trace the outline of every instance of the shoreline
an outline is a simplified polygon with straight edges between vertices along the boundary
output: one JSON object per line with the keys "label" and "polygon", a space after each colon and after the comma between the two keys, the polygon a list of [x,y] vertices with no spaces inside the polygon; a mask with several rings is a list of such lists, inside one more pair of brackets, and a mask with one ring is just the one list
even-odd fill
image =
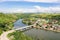
{"label": "shoreline", "polygon": [[44,29],[40,27],[38,28],[34,27],[34,28],[44,30],[55,32],[60,33],[60,31],[59,30],[55,30],[45,29],[47,28]]}

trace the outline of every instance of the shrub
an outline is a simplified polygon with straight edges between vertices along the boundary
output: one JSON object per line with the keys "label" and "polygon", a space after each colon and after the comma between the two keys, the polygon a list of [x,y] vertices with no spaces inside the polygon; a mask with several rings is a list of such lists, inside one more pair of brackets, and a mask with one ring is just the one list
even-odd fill
{"label": "shrub", "polygon": [[8,34],[8,38],[9,37],[13,36],[13,39],[11,40],[34,40],[30,37],[26,36],[23,32],[19,31],[14,31],[16,32],[10,33]]}

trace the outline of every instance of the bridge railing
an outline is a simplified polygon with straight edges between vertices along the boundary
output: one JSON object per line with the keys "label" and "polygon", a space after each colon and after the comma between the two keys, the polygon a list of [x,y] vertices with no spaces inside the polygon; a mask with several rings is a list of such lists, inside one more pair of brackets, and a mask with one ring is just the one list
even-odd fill
{"label": "bridge railing", "polygon": [[20,30],[25,29],[32,28],[33,25],[28,26],[22,27],[15,29],[16,30]]}

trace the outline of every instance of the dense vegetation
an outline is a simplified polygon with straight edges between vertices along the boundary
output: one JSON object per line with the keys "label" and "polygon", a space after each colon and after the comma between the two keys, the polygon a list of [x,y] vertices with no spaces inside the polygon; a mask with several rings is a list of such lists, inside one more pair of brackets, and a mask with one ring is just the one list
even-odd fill
{"label": "dense vegetation", "polygon": [[10,38],[10,40],[34,40],[30,37],[26,36],[23,32],[19,31],[14,31],[16,32],[10,33],[8,34],[8,38]]}
{"label": "dense vegetation", "polygon": [[12,29],[13,25],[13,24],[18,18],[17,19],[16,15],[10,14],[6,14],[0,13],[0,36],[2,32],[3,31],[7,31]]}
{"label": "dense vegetation", "polygon": [[28,24],[32,24],[32,21],[35,20],[37,19],[35,18],[39,18],[49,20],[54,21],[52,20],[57,20],[59,25],[60,23],[60,14],[50,14],[45,13],[41,14],[33,14],[29,15],[30,17],[29,18],[25,18],[23,21],[23,23]]}

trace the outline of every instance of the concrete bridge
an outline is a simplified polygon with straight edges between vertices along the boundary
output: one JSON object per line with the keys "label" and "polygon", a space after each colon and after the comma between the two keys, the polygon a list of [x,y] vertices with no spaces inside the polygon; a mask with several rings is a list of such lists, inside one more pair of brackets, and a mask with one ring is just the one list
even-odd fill
{"label": "concrete bridge", "polygon": [[19,30],[23,31],[26,30],[33,28],[33,25],[28,26],[22,27],[21,27],[14,30]]}
{"label": "concrete bridge", "polygon": [[32,25],[28,25],[30,26],[21,27],[14,30],[17,30],[24,31],[32,28],[37,25],[35,24],[37,23],[41,20],[39,19]]}

